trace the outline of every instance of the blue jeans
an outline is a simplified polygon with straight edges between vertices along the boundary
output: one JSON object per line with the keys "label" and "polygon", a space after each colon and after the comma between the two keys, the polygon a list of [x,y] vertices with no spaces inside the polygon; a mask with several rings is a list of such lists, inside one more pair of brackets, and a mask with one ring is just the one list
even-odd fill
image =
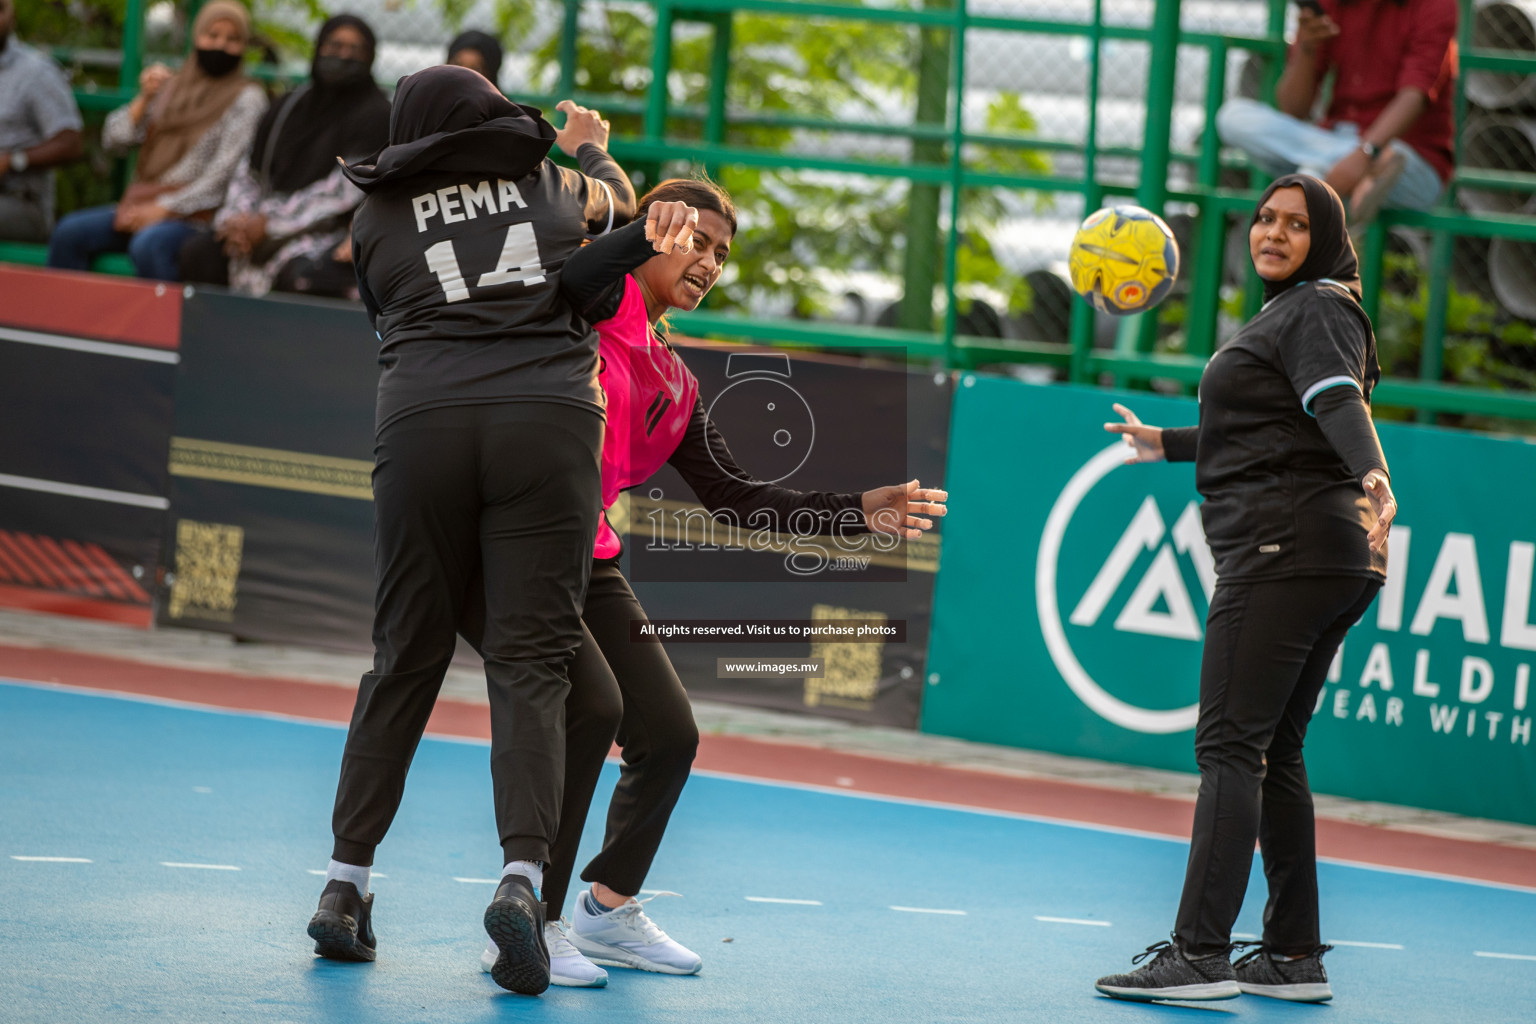
{"label": "blue jeans", "polygon": [[[1243,150],[1254,164],[1273,176],[1299,172],[1323,178],[1333,166],[1359,146],[1359,126],[1342,121],[1331,130],[1301,121],[1253,99],[1235,98],[1225,102],[1216,115],[1217,133],[1224,144]],[[1407,157],[1405,170],[1387,198],[1386,206],[1417,210],[1431,209],[1443,190],[1443,183],[1434,168],[1409,146],[1397,139],[1390,146]]]}
{"label": "blue jeans", "polygon": [[108,252],[128,252],[139,277],[170,281],[178,280],[178,253],[183,242],[197,230],[192,223],[175,219],[167,219],[133,234],[117,231],[112,225],[117,206],[109,205],[73,212],[60,220],[50,240],[47,266],[63,269],[89,270],[93,257]]}

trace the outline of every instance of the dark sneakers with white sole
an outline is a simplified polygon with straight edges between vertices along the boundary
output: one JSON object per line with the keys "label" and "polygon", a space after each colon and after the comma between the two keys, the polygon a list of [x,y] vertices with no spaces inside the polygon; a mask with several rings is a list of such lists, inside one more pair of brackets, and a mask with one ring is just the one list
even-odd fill
{"label": "dark sneakers with white sole", "polygon": [[1296,1002],[1323,1002],[1331,999],[1333,994],[1320,958],[1333,947],[1324,944],[1307,956],[1292,960],[1276,959],[1259,943],[1241,943],[1240,946],[1258,945],[1239,959],[1233,965],[1239,987],[1243,993]]}
{"label": "dark sneakers with white sole", "polygon": [[1133,965],[1153,955],[1152,961],[1132,972],[1103,977],[1095,984],[1098,991],[1113,998],[1137,1001],[1168,1000],[1219,1000],[1235,998],[1242,993],[1227,951],[1199,958],[1188,958],[1175,943],[1164,941],[1155,944],[1133,958]]}
{"label": "dark sneakers with white sole", "polygon": [[376,957],[376,940],[371,927],[371,913],[374,897],[371,893],[364,898],[352,882],[332,878],[325,886],[316,912],[309,923],[307,933],[315,942],[315,953],[329,959],[358,962],[373,962]]}
{"label": "dark sneakers with white sole", "polygon": [[488,969],[493,981],[504,989],[524,995],[537,995],[545,991],[551,983],[550,955],[544,936],[545,910],[529,878],[519,874],[506,874],[484,916],[484,926],[499,953]]}

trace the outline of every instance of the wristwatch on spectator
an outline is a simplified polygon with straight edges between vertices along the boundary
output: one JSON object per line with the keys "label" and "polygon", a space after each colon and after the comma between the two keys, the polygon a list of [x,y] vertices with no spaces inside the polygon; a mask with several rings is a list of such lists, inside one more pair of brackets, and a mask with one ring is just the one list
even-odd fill
{"label": "wristwatch on spectator", "polygon": [[1359,144],[1359,149],[1366,155],[1369,160],[1374,161],[1381,152],[1381,148],[1374,144],[1368,141],[1362,140]]}
{"label": "wristwatch on spectator", "polygon": [[25,150],[21,148],[13,149],[9,154],[9,170],[12,172],[25,172],[29,166],[29,162]]}

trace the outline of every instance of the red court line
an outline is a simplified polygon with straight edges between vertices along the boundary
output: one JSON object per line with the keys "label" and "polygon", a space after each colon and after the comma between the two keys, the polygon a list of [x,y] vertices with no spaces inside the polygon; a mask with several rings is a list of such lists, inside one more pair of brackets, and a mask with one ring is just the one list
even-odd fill
{"label": "red court line", "polygon": [[[696,768],[759,779],[1011,813],[1186,838],[1192,822],[1193,801],[1056,780],[1019,777],[946,766],[897,761],[794,744],[734,736],[702,736]],[[252,712],[262,712],[345,724],[352,712],[353,690],[347,687],[167,666],[69,651],[0,645],[0,676],[26,681],[49,682]],[[1318,820],[1318,854],[1331,859],[1536,888],[1536,850],[1418,833],[1322,818]],[[432,736],[489,741],[489,720],[486,706],[439,699],[427,729]]]}

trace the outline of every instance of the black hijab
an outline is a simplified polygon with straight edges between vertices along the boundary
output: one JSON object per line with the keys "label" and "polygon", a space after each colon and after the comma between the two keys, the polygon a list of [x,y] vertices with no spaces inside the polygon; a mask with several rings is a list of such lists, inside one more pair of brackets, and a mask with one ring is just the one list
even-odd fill
{"label": "black hijab", "polygon": [[461,33],[452,40],[447,51],[447,58],[452,59],[453,55],[465,49],[473,50],[481,56],[485,69],[485,77],[494,84],[499,83],[499,75],[503,61],[503,49],[496,38],[482,31],[470,30]]}
{"label": "black hijab", "polygon": [[[364,158],[378,151],[387,142],[390,102],[371,77],[376,41],[373,31],[361,18],[341,13],[324,22],[317,35],[311,79],[269,108],[259,123],[251,146],[252,169],[266,190],[289,194],[326,177],[335,169],[338,157],[351,160]],[[314,75],[321,47],[332,33],[345,26],[357,30],[366,41],[369,74],[358,81],[342,85],[327,84]]]}
{"label": "black hijab", "polygon": [[1276,179],[1264,193],[1255,209],[1251,224],[1256,223],[1261,209],[1278,189],[1297,186],[1303,189],[1310,225],[1310,248],[1302,263],[1293,274],[1282,280],[1264,282],[1264,297],[1266,302],[1302,283],[1326,278],[1337,282],[1349,290],[1358,301],[1362,295],[1356,253],[1346,228],[1344,206],[1336,192],[1322,180],[1306,174],[1289,174]]}
{"label": "black hijab", "polygon": [[512,181],[525,176],[543,162],[557,134],[538,109],[512,102],[477,72],[458,66],[431,67],[399,80],[389,123],[389,144],[372,164],[348,165],[344,172],[364,192],[426,172],[453,171],[476,174],[495,174]]}

